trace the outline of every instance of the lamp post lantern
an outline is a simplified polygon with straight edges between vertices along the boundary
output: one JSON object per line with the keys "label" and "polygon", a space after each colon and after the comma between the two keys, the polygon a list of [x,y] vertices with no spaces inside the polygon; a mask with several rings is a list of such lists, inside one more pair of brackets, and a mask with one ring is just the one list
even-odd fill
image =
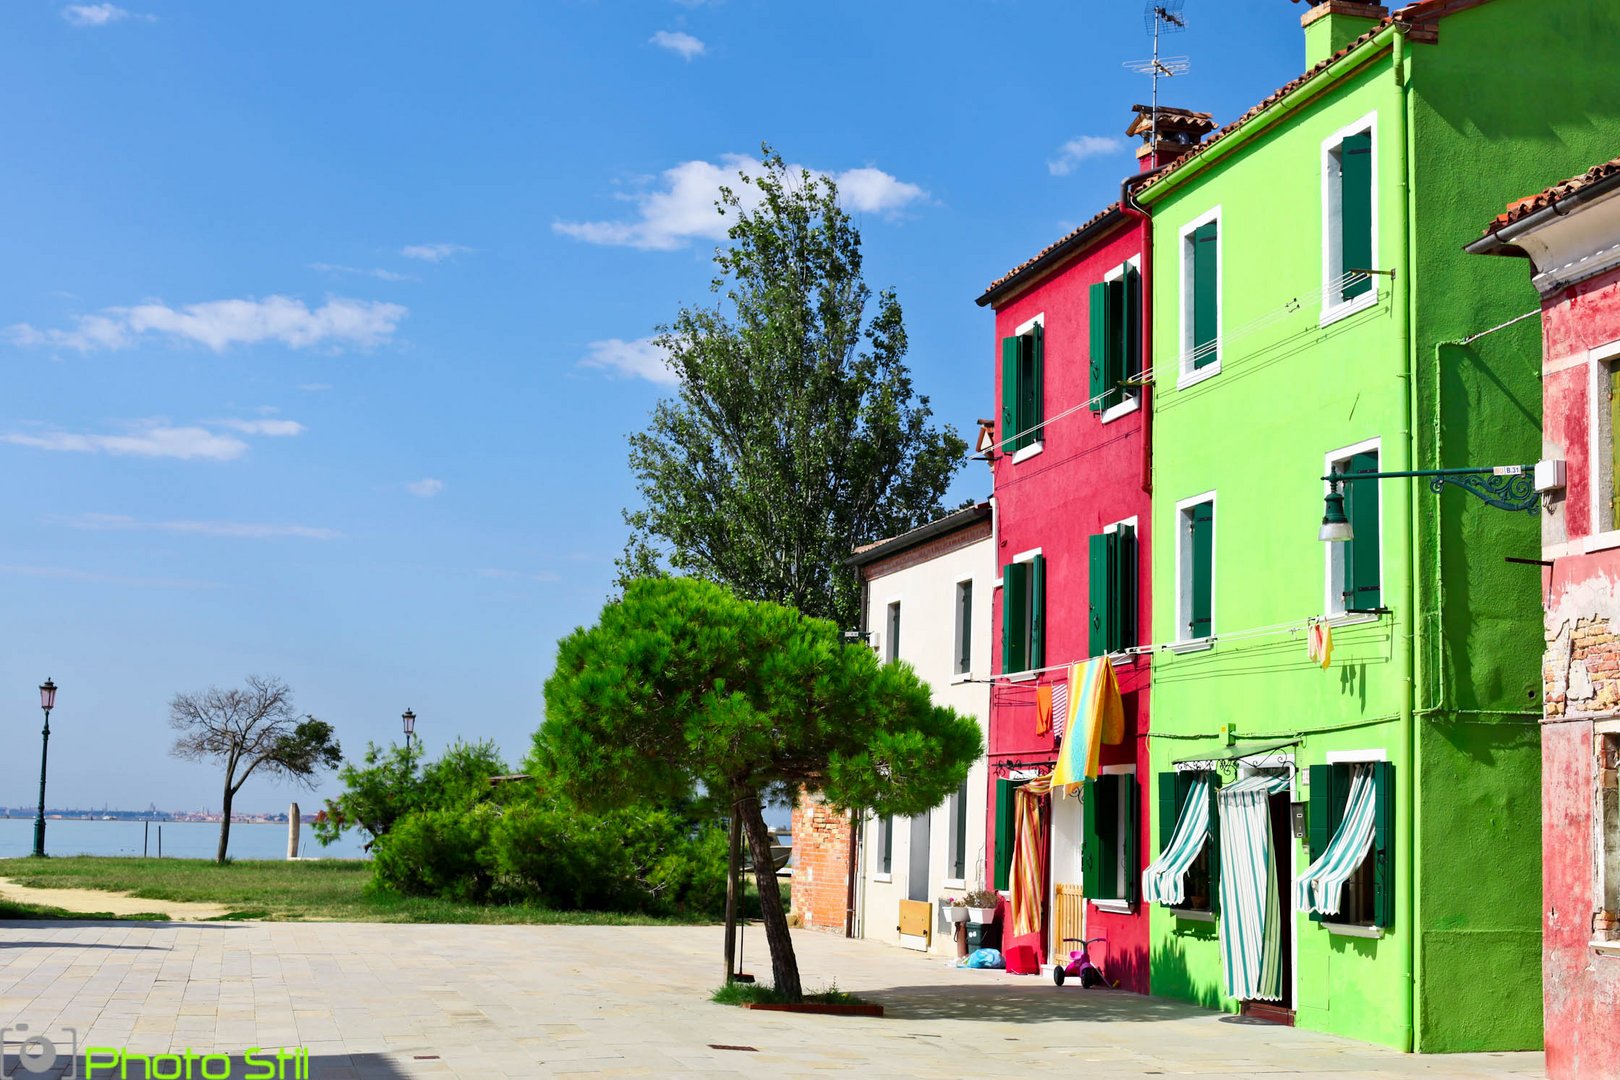
{"label": "lamp post lantern", "polygon": [[39,799],[38,809],[35,823],[33,856],[44,857],[46,772],[48,748],[50,711],[54,708],[57,687],[49,677],[39,688],[41,708],[44,714],[44,725],[42,735],[42,748]]}
{"label": "lamp post lantern", "polygon": [[409,753],[414,733],[416,717],[413,711],[408,708],[401,716],[406,744],[407,753]]}

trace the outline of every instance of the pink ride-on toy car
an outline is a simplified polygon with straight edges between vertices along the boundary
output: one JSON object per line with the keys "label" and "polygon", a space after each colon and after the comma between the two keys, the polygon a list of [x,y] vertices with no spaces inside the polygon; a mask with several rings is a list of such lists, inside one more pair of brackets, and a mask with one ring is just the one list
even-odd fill
{"label": "pink ride-on toy car", "polygon": [[1089,956],[1088,947],[1095,942],[1104,942],[1106,938],[1099,937],[1085,940],[1069,938],[1062,939],[1065,943],[1078,942],[1080,946],[1079,950],[1070,952],[1070,962],[1066,965],[1053,965],[1053,978],[1055,985],[1062,987],[1069,977],[1078,977],[1082,988],[1087,989],[1099,986],[1114,988],[1118,984],[1108,980],[1100,968],[1093,963]]}

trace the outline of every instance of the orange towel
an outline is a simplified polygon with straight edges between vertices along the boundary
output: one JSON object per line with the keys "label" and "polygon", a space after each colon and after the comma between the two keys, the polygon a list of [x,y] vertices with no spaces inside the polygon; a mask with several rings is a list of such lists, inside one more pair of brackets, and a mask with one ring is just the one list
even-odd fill
{"label": "orange towel", "polygon": [[1036,694],[1036,721],[1035,734],[1040,735],[1048,734],[1052,730],[1053,706],[1052,686],[1048,684],[1037,687]]}

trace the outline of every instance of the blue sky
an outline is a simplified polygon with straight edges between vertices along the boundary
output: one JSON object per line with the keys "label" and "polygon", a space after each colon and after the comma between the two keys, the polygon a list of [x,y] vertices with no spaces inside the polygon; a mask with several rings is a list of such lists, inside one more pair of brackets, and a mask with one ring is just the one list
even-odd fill
{"label": "blue sky", "polygon": [[[705,302],[716,226],[712,186],[769,141],[791,161],[839,176],[864,234],[869,283],[897,288],[907,315],[915,382],[965,435],[992,407],[992,318],[972,302],[985,284],[1109,202],[1135,161],[1121,134],[1149,84],[1121,66],[1150,52],[1139,3],[711,0],[538,0],[449,4],[395,0],[69,3],[13,0],[0,16],[0,403],[0,721],[11,736],[0,805],[31,803],[38,746],[37,683],[50,674],[61,687],[52,736],[51,803],[218,807],[218,776],[167,756],[169,696],[266,672],[288,680],[301,707],[333,722],[350,751],[398,736],[400,711],[412,706],[430,750],[454,736],[495,738],[515,763],[542,719],[541,691],[558,637],[599,610],[625,535],[618,510],[634,497],[623,448],[664,388],[646,338],[683,303]],[[1276,0],[1188,0],[1191,29],[1166,43],[1194,63],[1163,100],[1231,119],[1300,69],[1299,8]],[[239,806],[282,808],[291,790],[255,781]],[[967,466],[953,496],[985,495],[986,473]]]}

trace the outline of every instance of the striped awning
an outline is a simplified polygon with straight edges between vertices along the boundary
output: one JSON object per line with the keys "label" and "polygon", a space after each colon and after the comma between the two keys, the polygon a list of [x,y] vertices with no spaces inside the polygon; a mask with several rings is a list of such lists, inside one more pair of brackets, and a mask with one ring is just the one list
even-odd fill
{"label": "striped awning", "polygon": [[1302,873],[1295,885],[1296,903],[1301,911],[1316,911],[1326,915],[1339,914],[1344,884],[1365,859],[1373,842],[1375,829],[1376,786],[1371,765],[1353,765],[1350,789],[1342,821],[1323,854]]}
{"label": "striped awning", "polygon": [[1239,999],[1281,1000],[1281,921],[1277,893],[1276,860],[1271,838],[1269,796],[1291,787],[1287,775],[1263,773],[1244,778],[1219,790],[1221,874],[1219,888],[1222,914],[1219,931],[1227,996]]}
{"label": "striped awning", "polygon": [[1208,773],[1198,773],[1182,806],[1170,841],[1160,856],[1142,872],[1142,897],[1147,902],[1155,902],[1170,906],[1181,905],[1185,899],[1184,882],[1187,871],[1207,842],[1210,821],[1209,798],[1210,777]]}

